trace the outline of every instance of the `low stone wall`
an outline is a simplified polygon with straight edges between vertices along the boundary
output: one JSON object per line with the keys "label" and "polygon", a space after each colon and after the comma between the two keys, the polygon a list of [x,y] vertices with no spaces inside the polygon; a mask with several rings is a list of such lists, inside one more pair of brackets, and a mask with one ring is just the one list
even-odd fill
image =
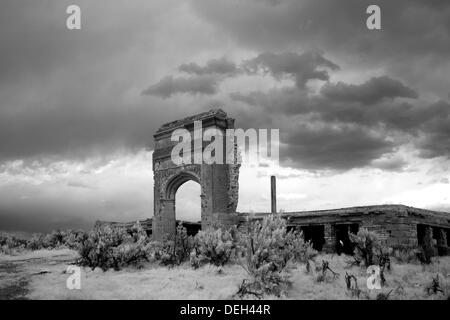
{"label": "low stone wall", "polygon": [[[377,232],[380,236],[382,242],[389,247],[406,249],[411,248],[417,248],[420,241],[418,233],[418,226],[422,226],[433,228],[433,232],[435,239],[434,245],[440,254],[448,254],[449,250],[449,245],[448,240],[450,229],[450,213],[445,213],[415,208],[402,205],[382,205],[376,206],[356,207],[328,210],[293,212],[288,212],[282,213],[282,216],[287,219],[288,226],[299,228],[305,226],[324,225],[324,243],[323,250],[329,252],[335,252],[339,239],[336,238],[336,230],[339,226],[356,224],[361,228],[365,228]],[[271,213],[240,213],[240,219],[241,223],[251,220],[258,220]]]}

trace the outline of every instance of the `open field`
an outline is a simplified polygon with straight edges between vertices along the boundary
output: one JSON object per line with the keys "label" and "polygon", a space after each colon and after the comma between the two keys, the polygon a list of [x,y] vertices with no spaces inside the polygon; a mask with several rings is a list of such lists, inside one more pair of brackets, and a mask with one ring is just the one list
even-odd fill
{"label": "open field", "polygon": [[[0,255],[0,299],[193,299],[232,299],[239,285],[247,275],[238,264],[227,265],[221,268],[207,265],[194,271],[188,264],[170,268],[150,263],[141,269],[126,268],[120,271],[103,271],[96,269],[82,268],[81,290],[70,290],[66,288],[66,281],[69,276],[66,272],[67,267],[76,260],[77,252],[66,249],[58,250],[41,250],[13,255]],[[316,281],[319,272],[314,270],[307,274],[304,264],[294,265],[291,271],[292,286],[284,299],[357,299],[351,296],[345,285],[344,276],[346,272],[356,275],[361,292],[360,299],[375,299],[377,294],[381,292],[386,293],[392,290],[389,299],[447,299],[450,293],[450,257],[437,257],[431,265],[409,264],[400,264],[393,262],[391,271],[386,272],[387,286],[380,290],[368,290],[366,286],[366,269],[354,266],[348,269],[346,261],[351,257],[326,254],[315,258],[318,267],[323,259],[328,260],[332,269],[341,275],[336,279],[329,272],[322,283]],[[426,287],[436,275],[439,275],[440,285],[444,292],[430,295],[426,293]],[[265,296],[269,299],[278,299],[275,297]]]}

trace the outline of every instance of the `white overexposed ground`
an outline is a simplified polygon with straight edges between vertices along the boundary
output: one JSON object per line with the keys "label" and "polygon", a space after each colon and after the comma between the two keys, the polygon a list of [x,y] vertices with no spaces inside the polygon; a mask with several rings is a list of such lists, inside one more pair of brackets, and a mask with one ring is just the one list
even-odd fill
{"label": "white overexposed ground", "polygon": [[[67,268],[77,257],[76,252],[66,249],[51,251],[43,250],[19,254],[14,256],[0,255],[0,290],[13,292],[15,286],[25,286],[21,296],[16,292],[10,298],[45,299],[215,299],[232,299],[243,279],[247,277],[246,273],[240,265],[233,264],[221,268],[209,265],[194,270],[187,264],[172,268],[150,264],[141,269],[130,268],[119,271],[102,271],[98,269],[81,268],[81,290],[69,290],[66,286],[67,278],[71,275],[66,272]],[[345,273],[353,274],[357,277],[359,287],[362,291],[361,299],[369,298],[374,299],[378,293],[392,291],[389,299],[446,299],[450,293],[450,257],[443,257],[436,259],[435,263],[429,266],[423,266],[419,264],[403,264],[393,263],[392,270],[386,273],[387,287],[380,290],[368,290],[366,286],[367,275],[365,268],[355,267],[348,268],[346,262],[350,257],[327,254],[316,258],[317,270],[321,267],[322,258],[329,261],[331,269],[341,275],[336,279],[329,273],[323,282],[316,281],[320,271],[306,272],[305,265],[297,263],[290,272],[292,284],[285,299],[352,299],[345,286],[344,277]],[[445,294],[429,295],[425,292],[425,288],[437,274]],[[272,299],[277,297],[268,296],[264,298]]]}

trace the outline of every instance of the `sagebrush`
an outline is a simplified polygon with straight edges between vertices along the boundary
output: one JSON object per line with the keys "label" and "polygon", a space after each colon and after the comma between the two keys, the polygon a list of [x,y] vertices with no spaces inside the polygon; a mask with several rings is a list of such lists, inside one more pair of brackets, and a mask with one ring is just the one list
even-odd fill
{"label": "sagebrush", "polygon": [[66,248],[75,249],[87,235],[83,230],[73,230],[69,229],[67,230],[56,230],[48,234],[36,233],[32,235],[30,239],[24,239],[10,234],[2,233],[0,235],[0,252],[10,254],[27,250],[56,249],[66,247]]}
{"label": "sagebrush", "polygon": [[210,263],[217,266],[222,266],[229,262],[234,256],[236,252],[236,247],[235,240],[233,237],[232,232],[220,228],[216,230],[212,229],[201,231],[194,237],[192,250],[190,256],[191,265],[196,268],[206,263]]}
{"label": "sagebrush", "polygon": [[301,233],[294,231],[287,231],[286,220],[277,215],[269,215],[262,220],[249,224],[246,231],[239,233],[239,241],[238,246],[241,258],[241,264],[250,276],[249,282],[243,282],[239,291],[241,295],[247,292],[255,295],[262,294],[270,294],[279,296],[285,293],[290,284],[288,270],[290,263],[295,260],[306,261],[309,257],[304,256],[305,253],[311,252],[310,244],[304,241]]}
{"label": "sagebrush", "polygon": [[151,254],[150,248],[151,248],[150,240],[138,221],[132,228],[128,230],[120,227],[113,227],[108,225],[102,226],[91,231],[81,242],[77,247],[78,252],[80,256],[79,264],[94,269],[98,267],[104,270],[111,268],[118,270],[128,265],[141,266],[143,262],[149,261]]}
{"label": "sagebrush", "polygon": [[374,264],[374,258],[381,249],[381,242],[377,233],[369,230],[365,228],[361,228],[356,235],[350,232],[348,233],[350,241],[355,245],[354,254],[355,258],[360,262],[362,261],[366,267]]}
{"label": "sagebrush", "polygon": [[193,240],[192,236],[188,236],[186,229],[180,222],[177,227],[174,235],[168,235],[161,243],[157,243],[153,246],[155,259],[160,261],[164,265],[178,265],[189,260],[193,244]]}

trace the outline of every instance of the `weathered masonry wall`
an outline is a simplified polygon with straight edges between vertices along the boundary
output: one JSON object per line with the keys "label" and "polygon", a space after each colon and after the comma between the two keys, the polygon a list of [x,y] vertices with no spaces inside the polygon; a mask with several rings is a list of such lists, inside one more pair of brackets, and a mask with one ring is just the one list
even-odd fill
{"label": "weathered masonry wall", "polygon": [[[434,246],[436,253],[442,255],[449,254],[450,214],[414,208],[401,205],[382,205],[378,206],[357,207],[329,210],[283,213],[282,216],[287,219],[289,228],[295,228],[303,231],[306,240],[311,240],[315,248],[326,252],[351,253],[352,248],[348,238],[348,231],[355,233],[361,228],[375,231],[381,236],[381,240],[387,245],[394,248],[414,248],[423,244],[425,232],[431,232],[433,240],[432,246]],[[253,220],[261,219],[269,213],[252,214]],[[248,214],[242,214],[243,218]],[[249,220],[244,218],[240,221]]]}
{"label": "weathered masonry wall", "polygon": [[155,240],[162,240],[165,235],[171,235],[175,234],[176,219],[175,214],[176,210],[175,195],[179,187],[184,183],[190,180],[195,181],[201,185],[201,224],[203,229],[214,226],[231,226],[237,223],[236,209],[238,198],[238,186],[239,164],[191,164],[176,165],[171,158],[172,149],[179,142],[171,140],[172,134],[175,130],[183,128],[190,132],[192,143],[192,151],[199,151],[203,153],[203,149],[209,142],[202,142],[197,145],[202,146],[202,150],[194,150],[194,121],[202,121],[203,132],[210,128],[219,129],[225,136],[225,129],[234,129],[234,119],[228,117],[226,113],[221,110],[213,110],[165,124],[154,134],[155,146],[153,157],[154,185],[154,214],[152,226],[152,230]]}

